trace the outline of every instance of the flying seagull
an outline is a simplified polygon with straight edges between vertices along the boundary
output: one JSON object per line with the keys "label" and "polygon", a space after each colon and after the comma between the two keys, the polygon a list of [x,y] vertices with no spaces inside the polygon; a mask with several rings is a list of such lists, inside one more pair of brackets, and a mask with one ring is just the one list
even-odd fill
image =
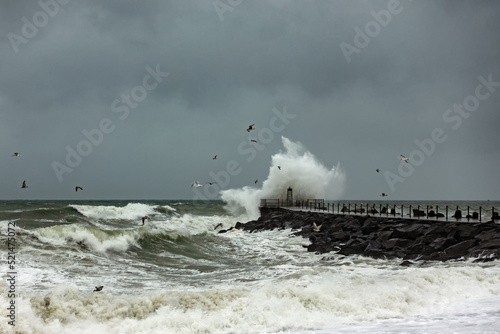
{"label": "flying seagull", "polygon": [[195,181],[191,186],[192,187],[201,187],[204,186],[200,184],[199,181]]}
{"label": "flying seagull", "polygon": [[254,182],[256,185],[258,183],[258,179],[257,178]]}
{"label": "flying seagull", "polygon": [[384,197],[389,196],[385,193],[382,193],[380,196]]}
{"label": "flying seagull", "polygon": [[21,155],[17,152],[13,153],[12,157],[18,157]]}
{"label": "flying seagull", "polygon": [[254,130],[253,126],[256,124],[254,124],[250,125],[247,129],[247,132],[251,132],[249,131]]}
{"label": "flying seagull", "polygon": [[216,182],[205,182],[210,185],[217,184]]}
{"label": "flying seagull", "polygon": [[377,168],[376,171],[378,174],[380,170]]}
{"label": "flying seagull", "polygon": [[277,166],[279,170],[281,170],[281,166]]}
{"label": "flying seagull", "polygon": [[251,139],[251,142],[253,142],[257,143],[257,140]]}
{"label": "flying seagull", "polygon": [[76,186],[75,189],[76,193],[78,190],[82,190],[84,189],[80,186]]}
{"label": "flying seagull", "polygon": [[216,155],[211,159],[216,160],[217,159],[217,155]]}
{"label": "flying seagull", "polygon": [[313,224],[313,231],[315,232],[319,232],[322,226],[322,224],[318,226],[317,225],[314,221]]}
{"label": "flying seagull", "polygon": [[98,292],[102,291],[103,287],[104,286],[96,286],[94,290],[92,291],[94,292]]}
{"label": "flying seagull", "polygon": [[20,188],[28,188],[27,184],[26,186],[26,181],[24,180],[22,184],[22,187]]}
{"label": "flying seagull", "polygon": [[405,155],[401,155],[400,154],[401,158],[400,160],[405,162],[408,163],[409,162],[407,157],[403,156]]}

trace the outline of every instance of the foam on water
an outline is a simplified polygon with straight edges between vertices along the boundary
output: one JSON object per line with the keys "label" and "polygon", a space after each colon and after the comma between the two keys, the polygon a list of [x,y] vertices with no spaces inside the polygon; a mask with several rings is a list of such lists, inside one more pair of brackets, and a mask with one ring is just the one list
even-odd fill
{"label": "foam on water", "polygon": [[[86,217],[94,219],[114,219],[133,220],[137,220],[144,216],[151,215],[155,213],[155,206],[141,203],[128,203],[125,207],[109,206],[80,205],[68,205],[77,210],[81,214]],[[165,208],[174,210],[167,205],[166,204]]]}
{"label": "foam on water", "polygon": [[345,185],[345,174],[339,165],[327,168],[310,152],[299,142],[293,142],[282,136],[282,142],[285,150],[273,155],[267,179],[263,182],[261,189],[246,186],[240,189],[232,189],[220,191],[222,200],[227,203],[226,209],[234,215],[239,215],[245,212],[251,220],[258,217],[258,208],[260,199],[286,199],[286,191],[290,186],[293,190],[294,199],[306,199],[319,198],[338,199],[343,193]]}
{"label": "foam on water", "polygon": [[[436,315],[443,314],[452,317],[454,313],[449,311],[450,306],[477,303],[481,300],[500,301],[500,278],[497,273],[482,268],[465,266],[446,268],[409,268],[400,270],[367,268],[363,270],[347,270],[343,268],[304,268],[293,276],[249,285],[228,284],[197,289],[180,286],[176,288],[138,295],[105,292],[101,293],[83,292],[72,286],[61,285],[45,293],[22,293],[18,298],[18,322],[15,327],[22,332],[51,333],[221,333],[256,333],[285,331],[294,332],[304,332],[328,328],[374,328],[389,330],[393,321],[395,328],[404,329],[399,319],[436,319]],[[7,322],[0,322],[0,329],[5,332]],[[1,292],[0,300],[4,305],[6,293]],[[499,313],[489,312],[490,316],[500,319]],[[464,329],[472,324],[463,323]],[[390,327],[377,327],[379,323]],[[2,282],[2,291],[6,288]]]}

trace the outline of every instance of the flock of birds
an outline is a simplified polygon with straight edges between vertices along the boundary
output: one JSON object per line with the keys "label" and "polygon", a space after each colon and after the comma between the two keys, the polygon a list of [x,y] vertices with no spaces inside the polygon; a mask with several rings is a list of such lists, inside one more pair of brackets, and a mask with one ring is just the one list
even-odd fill
{"label": "flock of birds", "polygon": [[[201,187],[204,185],[198,181],[196,181],[191,184],[191,187]],[[253,127],[256,125],[254,124],[250,124],[246,130],[248,132],[249,132],[256,129]],[[218,184],[215,182],[206,182],[205,184],[213,185],[214,184]],[[216,160],[218,156],[219,155],[215,155],[212,159],[212,160]],[[252,139],[249,141],[257,143],[257,140]],[[254,184],[257,184],[259,182],[257,178],[254,182]],[[281,166],[277,166],[278,169],[281,170]]]}
{"label": "flock of birds", "polygon": [[[191,184],[191,187],[201,187],[204,185],[199,182],[200,181],[196,181]],[[250,125],[249,125],[247,129],[245,130],[248,132],[255,130],[255,123]],[[28,188],[27,183],[26,185],[26,180],[24,180],[21,187],[23,189]],[[80,190],[83,191],[83,187],[79,186],[75,186],[75,190],[77,193],[79,189]],[[21,156],[19,152],[14,152],[16,153],[13,153],[12,157],[17,157]],[[205,184],[213,185],[218,183],[214,182],[206,182]],[[258,179],[254,180],[254,184],[258,184]],[[211,159],[216,160],[218,155],[216,155]],[[257,143],[257,140],[251,139],[251,142],[253,142]],[[278,169],[281,170],[281,166],[278,166]],[[144,224],[144,219],[143,222]]]}

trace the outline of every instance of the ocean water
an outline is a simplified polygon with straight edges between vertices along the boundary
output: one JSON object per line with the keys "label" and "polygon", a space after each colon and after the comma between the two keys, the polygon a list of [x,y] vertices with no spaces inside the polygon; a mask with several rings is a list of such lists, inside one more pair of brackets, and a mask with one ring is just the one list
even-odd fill
{"label": "ocean water", "polygon": [[[500,262],[475,263],[471,261],[429,262],[410,267],[400,266],[401,260],[376,260],[359,256],[319,255],[305,251],[309,240],[291,236],[291,230],[251,233],[235,230],[224,233],[218,233],[252,217],[229,214],[223,201],[159,201],[136,200],[128,201],[0,201],[0,238],[3,245],[7,244],[9,226],[15,230],[15,327],[8,324],[8,279],[7,249],[2,247],[0,267],[0,303],[5,314],[0,321],[0,333],[336,333],[500,333]],[[142,227],[141,217],[146,215],[150,217]],[[104,286],[102,292],[93,292],[95,286]]]}
{"label": "ocean water", "polygon": [[[290,230],[251,233],[235,230],[218,233],[259,216],[258,205],[261,198],[286,198],[286,190],[290,185],[294,190],[294,198],[324,198],[334,201],[342,197],[346,176],[339,165],[328,168],[300,144],[282,137],[284,151],[273,155],[267,178],[257,186],[221,190],[221,201],[158,200],[102,201],[0,201],[0,242],[5,245],[0,252],[0,302],[4,316],[0,318],[0,333],[74,334],[127,333],[447,333],[500,333],[500,261],[476,263],[472,261],[428,262],[409,267],[400,266],[401,260],[376,260],[360,256],[320,255],[306,252],[307,239],[291,236]],[[500,202],[423,202],[413,203],[419,205],[500,207]],[[15,322],[8,318],[12,301],[15,306]],[[104,286],[101,292],[93,292],[96,286]],[[151,217],[142,225],[141,216]],[[378,206],[387,202],[369,202]]]}

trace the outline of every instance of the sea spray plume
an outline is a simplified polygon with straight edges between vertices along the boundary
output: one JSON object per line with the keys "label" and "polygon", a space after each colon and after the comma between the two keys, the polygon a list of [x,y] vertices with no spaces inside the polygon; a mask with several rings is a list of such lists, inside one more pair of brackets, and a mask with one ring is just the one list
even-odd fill
{"label": "sea spray plume", "polygon": [[[293,188],[294,200],[303,200],[315,198],[323,198],[329,200],[338,199],[343,193],[345,186],[345,173],[338,165],[328,169],[310,152],[300,143],[292,141],[282,136],[282,142],[285,149],[272,156],[268,177],[262,184],[262,188],[258,189],[250,187],[244,187],[240,189],[232,189],[221,191],[221,199],[227,203],[225,208],[233,215],[245,214],[252,219],[259,216],[258,208],[260,199],[265,198],[286,200],[286,192],[289,187]],[[277,166],[283,167],[280,171]]]}

